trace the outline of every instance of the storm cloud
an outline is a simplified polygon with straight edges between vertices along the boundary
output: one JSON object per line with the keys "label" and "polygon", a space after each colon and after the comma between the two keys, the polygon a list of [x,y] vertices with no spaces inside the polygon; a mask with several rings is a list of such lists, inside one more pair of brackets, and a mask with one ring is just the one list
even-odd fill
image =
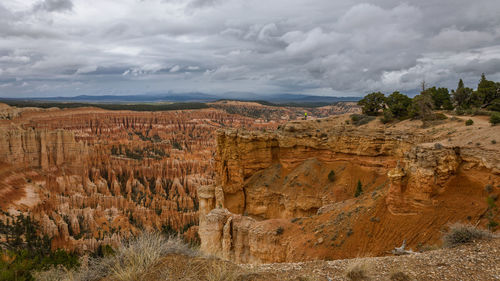
{"label": "storm cloud", "polygon": [[428,85],[455,87],[459,78],[463,78],[467,86],[474,87],[483,71],[490,80],[500,81],[500,2],[493,0],[467,1],[463,0],[381,1],[281,0],[78,0],[5,0],[0,3],[0,97],[73,96],[83,94],[127,94],[183,92],[270,94],[277,93],[299,93],[344,96],[360,96],[372,91],[391,92],[395,90],[412,93],[424,79]]}

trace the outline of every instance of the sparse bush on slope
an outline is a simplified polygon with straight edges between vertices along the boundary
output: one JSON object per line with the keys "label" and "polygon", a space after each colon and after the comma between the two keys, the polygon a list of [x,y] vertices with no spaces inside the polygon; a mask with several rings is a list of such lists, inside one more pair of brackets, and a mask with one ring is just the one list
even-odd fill
{"label": "sparse bush on slope", "polygon": [[332,170],[331,170],[328,175],[328,179],[330,182],[334,182],[335,180],[335,172]]}
{"label": "sparse bush on slope", "polygon": [[360,126],[368,123],[376,119],[375,118],[375,117],[362,114],[352,114],[350,117],[352,121],[352,124],[356,126]]}
{"label": "sparse bush on slope", "polygon": [[370,274],[369,276],[370,267],[368,263],[366,262],[354,261],[353,263],[349,265],[345,273],[347,278],[352,281],[355,281],[370,280]]}
{"label": "sparse bush on slope", "polygon": [[168,239],[158,233],[143,233],[142,235],[132,240],[118,249],[110,268],[111,275],[117,280],[126,281],[138,280],[140,276],[146,272],[150,267],[154,265],[165,255],[175,253],[189,255],[194,255],[194,252],[178,238],[170,238]]}
{"label": "sparse bush on slope", "polygon": [[491,113],[490,118],[490,123],[493,125],[499,124],[500,122],[500,113],[496,112],[492,112],[494,113]]}
{"label": "sparse bush on slope", "polygon": [[458,246],[464,244],[479,240],[483,240],[490,239],[494,236],[492,233],[486,230],[477,228],[471,225],[457,223],[450,226],[449,231],[444,234],[442,238],[443,242],[443,246],[449,248]]}
{"label": "sparse bush on slope", "polygon": [[401,271],[395,271],[391,273],[390,278],[391,281],[410,281],[411,279],[409,275]]}

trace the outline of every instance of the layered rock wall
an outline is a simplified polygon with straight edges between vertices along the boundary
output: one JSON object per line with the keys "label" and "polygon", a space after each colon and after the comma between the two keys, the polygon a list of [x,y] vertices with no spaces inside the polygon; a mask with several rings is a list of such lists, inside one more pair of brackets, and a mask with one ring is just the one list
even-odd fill
{"label": "layered rock wall", "polygon": [[47,169],[52,166],[56,166],[69,165],[82,162],[87,157],[88,149],[84,144],[75,140],[74,133],[70,131],[60,130],[32,129],[24,129],[12,126],[13,127],[0,128],[0,160],[10,164]]}
{"label": "layered rock wall", "polygon": [[[413,244],[435,243],[444,225],[451,221],[463,219],[484,221],[485,203],[484,185],[500,185],[499,161],[497,152],[478,147],[440,144],[439,140],[418,128],[412,131],[401,131],[396,128],[372,127],[356,127],[346,124],[340,117],[288,123],[276,132],[230,130],[220,131],[217,137],[216,182],[214,186],[204,186],[197,191],[201,207],[199,232],[202,251],[238,262],[250,263],[295,261],[319,258],[344,258],[356,255],[381,255],[407,238]],[[355,189],[359,183],[363,188],[361,199],[355,198]],[[422,232],[421,225],[426,225],[426,230]],[[469,198],[466,204],[462,198]],[[330,237],[322,237],[329,233]]]}

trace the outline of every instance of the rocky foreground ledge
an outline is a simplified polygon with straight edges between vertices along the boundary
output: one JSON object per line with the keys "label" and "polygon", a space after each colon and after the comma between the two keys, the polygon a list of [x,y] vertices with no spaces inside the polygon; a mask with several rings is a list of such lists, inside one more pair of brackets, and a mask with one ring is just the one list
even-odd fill
{"label": "rocky foreground ledge", "polygon": [[[251,280],[352,280],[346,277],[346,272],[356,263],[367,272],[369,279],[358,279],[362,280],[500,280],[500,238],[488,241],[482,241],[449,249],[441,249],[417,254],[402,256],[394,256],[363,258],[328,261],[318,261],[299,263],[281,263],[254,265],[242,265],[246,269],[252,271],[257,278]],[[407,275],[408,279],[395,279],[395,273],[401,272]]]}

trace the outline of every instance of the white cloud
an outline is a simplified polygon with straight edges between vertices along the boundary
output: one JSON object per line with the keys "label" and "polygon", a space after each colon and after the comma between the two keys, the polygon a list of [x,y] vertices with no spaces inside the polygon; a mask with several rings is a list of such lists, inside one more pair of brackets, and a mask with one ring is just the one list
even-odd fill
{"label": "white cloud", "polygon": [[178,72],[180,69],[179,65],[177,65],[173,66],[172,68],[170,68],[169,72],[174,73],[174,72]]}
{"label": "white cloud", "polygon": [[78,68],[75,74],[83,74],[93,72],[97,70],[97,66],[95,65],[87,65],[89,66],[84,66],[80,68]]}
{"label": "white cloud", "polygon": [[30,61],[30,58],[27,56],[0,56],[0,63],[26,63]]}

